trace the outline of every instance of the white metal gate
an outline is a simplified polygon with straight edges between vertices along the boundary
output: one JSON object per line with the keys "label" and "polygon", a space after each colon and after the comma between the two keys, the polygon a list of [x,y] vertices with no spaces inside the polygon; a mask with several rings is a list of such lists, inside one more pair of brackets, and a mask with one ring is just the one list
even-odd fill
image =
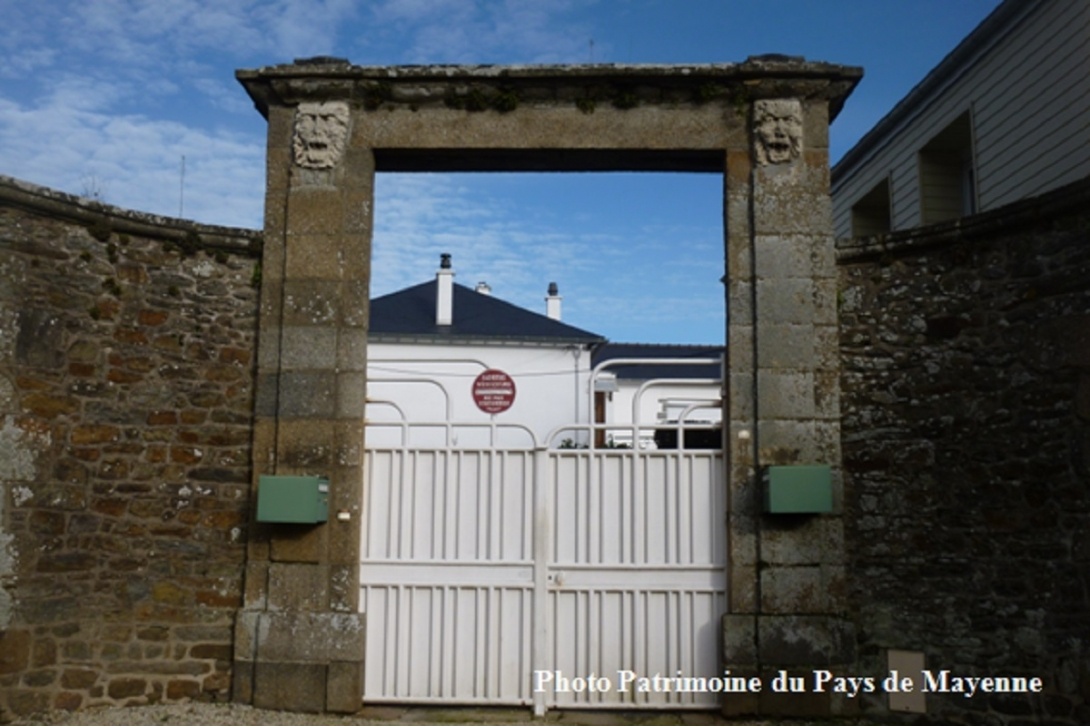
{"label": "white metal gate", "polygon": [[[652,678],[718,677],[718,623],[726,607],[727,580],[723,457],[719,450],[561,449],[540,446],[525,428],[525,444],[474,448],[452,446],[457,423],[397,424],[402,433],[400,446],[367,447],[360,601],[367,623],[364,700],[370,702],[533,705],[539,713],[550,707],[715,708],[719,695]],[[444,430],[443,446],[412,445],[413,426]],[[505,428],[492,424],[487,438],[494,443]]]}

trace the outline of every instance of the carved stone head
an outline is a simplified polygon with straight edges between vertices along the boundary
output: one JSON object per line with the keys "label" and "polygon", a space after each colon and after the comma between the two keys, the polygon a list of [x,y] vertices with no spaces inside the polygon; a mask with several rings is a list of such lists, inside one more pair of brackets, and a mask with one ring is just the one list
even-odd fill
{"label": "carved stone head", "polygon": [[302,167],[316,169],[325,169],[334,167],[340,160],[343,154],[348,131],[349,111],[347,104],[340,102],[325,102],[321,103],[301,103],[296,110],[293,137],[294,164]]}
{"label": "carved stone head", "polygon": [[756,140],[757,163],[761,165],[788,163],[799,157],[802,149],[802,114],[800,102],[796,99],[767,99],[756,101],[754,105],[754,128]]}

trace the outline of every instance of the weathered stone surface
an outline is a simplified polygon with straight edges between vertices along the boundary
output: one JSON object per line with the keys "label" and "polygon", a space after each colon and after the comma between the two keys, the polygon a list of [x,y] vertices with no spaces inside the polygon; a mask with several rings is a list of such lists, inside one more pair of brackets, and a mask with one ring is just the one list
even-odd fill
{"label": "weathered stone surface", "polygon": [[[239,599],[244,551],[241,529],[248,519],[248,501],[226,483],[248,483],[252,376],[248,366],[256,332],[256,294],[251,285],[254,233],[201,227],[200,239],[224,245],[215,252],[194,248],[192,256],[166,249],[163,240],[181,239],[186,233],[160,219],[106,208],[91,210],[73,198],[2,179],[0,189],[0,269],[21,271],[0,283],[0,322],[7,326],[10,310],[24,311],[10,321],[16,340],[0,347],[0,541],[0,671],[22,676],[19,691],[0,683],[0,714],[22,713],[27,707],[73,709],[87,704],[176,698],[164,674],[211,673],[230,648],[232,615]],[[113,250],[91,238],[84,225],[105,213],[111,218]],[[185,634],[186,625],[220,623],[216,636]]]}
{"label": "weathered stone surface", "polygon": [[734,673],[738,670],[747,669],[755,669],[759,663],[757,644],[757,620],[755,615],[727,613],[721,618],[721,641],[722,649],[721,660],[723,665]]}
{"label": "weathered stone surface", "polygon": [[1072,716],[1090,702],[1072,674],[1086,663],[1090,580],[1084,533],[1090,532],[1090,470],[1084,462],[1087,421],[1079,416],[1080,390],[1090,364],[1080,355],[1090,303],[1090,250],[1085,213],[1090,197],[1084,186],[948,225],[898,233],[883,240],[843,241],[840,272],[843,433],[850,601],[859,618],[861,670],[881,673],[887,648],[925,652],[929,668],[961,674],[1038,676],[1044,680],[1047,694],[996,699],[930,694],[927,705],[933,718],[955,721],[1080,721]]}
{"label": "weathered stone surface", "polygon": [[758,624],[758,636],[763,664],[769,666],[812,668],[851,664],[855,658],[855,630],[853,624],[846,620],[821,616],[791,615],[777,616],[769,615],[761,618]]}
{"label": "weathered stone surface", "polygon": [[269,611],[263,613],[258,619],[256,654],[259,661],[280,662],[288,655],[298,662],[318,663],[362,661],[365,639],[363,615],[358,613],[344,613],[291,611],[285,612]]}
{"label": "weathered stone surface", "polygon": [[32,638],[30,632],[23,630],[6,630],[0,633],[0,675],[19,673],[26,669],[30,661]]}
{"label": "weathered stone surface", "polygon": [[325,664],[282,663],[263,660],[256,663],[254,671],[253,705],[258,708],[305,712],[320,712],[325,710],[326,684],[326,674],[327,668]]}
{"label": "weathered stone surface", "polygon": [[357,713],[362,705],[363,681],[363,662],[357,659],[352,661],[333,661],[328,666],[327,693],[325,707],[327,711],[346,713]]}

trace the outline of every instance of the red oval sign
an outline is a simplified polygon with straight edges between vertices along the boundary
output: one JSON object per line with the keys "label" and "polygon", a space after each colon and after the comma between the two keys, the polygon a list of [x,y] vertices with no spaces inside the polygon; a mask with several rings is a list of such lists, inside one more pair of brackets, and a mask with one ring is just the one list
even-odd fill
{"label": "red oval sign", "polygon": [[472,388],[472,395],[477,407],[485,413],[494,414],[503,412],[510,408],[514,402],[516,391],[514,382],[508,374],[500,370],[490,369],[484,371],[474,380]]}

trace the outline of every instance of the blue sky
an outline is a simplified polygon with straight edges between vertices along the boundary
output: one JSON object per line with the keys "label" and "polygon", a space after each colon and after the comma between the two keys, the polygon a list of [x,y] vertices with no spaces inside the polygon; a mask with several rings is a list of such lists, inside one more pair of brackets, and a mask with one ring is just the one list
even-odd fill
{"label": "blue sky", "polygon": [[[998,4],[998,0],[220,0],[0,0],[0,173],[128,208],[216,224],[258,228],[263,216],[265,123],[234,78],[234,70],[284,63],[303,56],[335,55],[364,66],[424,63],[734,63],[754,54],[781,53],[865,68],[865,76],[831,129],[832,160],[840,157]],[[378,177],[372,293],[377,296],[432,277],[441,251],[453,253],[458,282],[471,286],[485,279],[498,297],[543,313],[546,285],[559,282],[565,321],[619,341],[719,344],[723,339],[721,179],[716,175],[644,174],[485,175],[383,174]]]}

